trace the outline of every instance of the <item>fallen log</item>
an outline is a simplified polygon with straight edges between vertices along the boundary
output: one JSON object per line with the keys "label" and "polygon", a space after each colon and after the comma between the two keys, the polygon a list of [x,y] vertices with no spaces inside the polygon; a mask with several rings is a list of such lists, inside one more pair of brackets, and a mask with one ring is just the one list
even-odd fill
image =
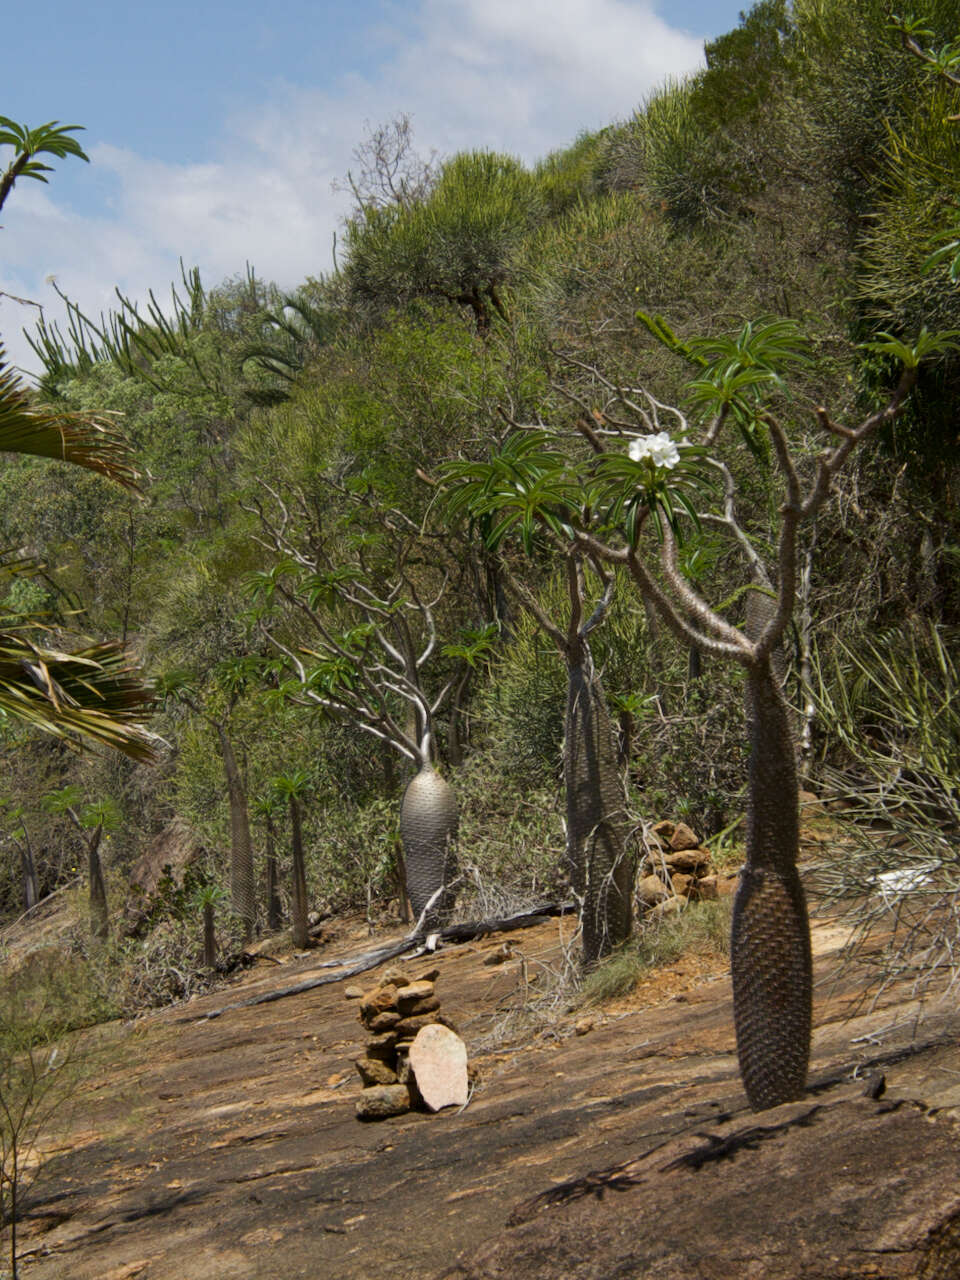
{"label": "fallen log", "polygon": [[272,1002],[309,991],[323,985],[341,981],[372,969],[389,960],[408,954],[413,957],[433,952],[438,941],[458,943],[473,940],[491,933],[511,931],[535,926],[551,918],[571,913],[576,909],[575,902],[552,902],[539,903],[529,910],[505,917],[456,924],[425,936],[421,931],[409,934],[397,941],[341,961],[321,961],[319,967],[338,967],[338,972],[307,979],[295,984],[240,1001],[230,1003],[207,1013],[178,1020],[182,1022],[199,1022],[212,1020],[227,1012]]}

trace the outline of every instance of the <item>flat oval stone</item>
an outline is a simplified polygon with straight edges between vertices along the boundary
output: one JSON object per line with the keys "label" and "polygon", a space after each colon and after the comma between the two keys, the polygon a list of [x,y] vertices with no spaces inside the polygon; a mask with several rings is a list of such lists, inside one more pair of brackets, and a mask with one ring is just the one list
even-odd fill
{"label": "flat oval stone", "polygon": [[409,1050],[409,1065],[424,1102],[432,1112],[451,1105],[464,1106],[468,1099],[467,1051],[463,1040],[447,1027],[436,1023],[423,1027],[417,1034]]}

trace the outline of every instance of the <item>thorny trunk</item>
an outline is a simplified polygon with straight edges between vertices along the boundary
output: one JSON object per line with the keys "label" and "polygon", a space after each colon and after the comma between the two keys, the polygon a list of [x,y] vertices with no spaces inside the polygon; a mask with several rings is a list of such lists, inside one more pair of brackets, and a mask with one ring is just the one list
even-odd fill
{"label": "thorny trunk", "polygon": [[231,821],[231,898],[233,907],[243,922],[244,940],[248,941],[253,937],[256,921],[256,906],[254,864],[246,797],[233,749],[223,724],[217,724],[217,730],[226,777]]}
{"label": "thorny trunk", "polygon": [[731,950],[735,1021],[740,1070],[750,1105],[757,1110],[798,1098],[804,1090],[809,1056],[812,1009],[812,968],[808,917],[797,865],[799,841],[798,794],[795,748],[790,716],[773,663],[768,658],[746,668],[746,714],[750,743],[746,858],[734,904]]}
{"label": "thorny trunk", "polygon": [[293,943],[296,948],[303,950],[309,946],[307,889],[302,831],[302,819],[300,802],[292,794],[289,799],[292,834],[292,891],[291,910]]}
{"label": "thorny trunk", "polygon": [[594,671],[588,646],[582,641],[580,661],[569,664],[564,753],[568,867],[573,889],[581,904],[583,962],[588,968],[630,936],[632,921],[633,858],[628,853],[625,832],[625,798],[618,766],[617,745],[600,682]]}
{"label": "thorny trunk", "polygon": [[217,950],[214,920],[214,905],[210,902],[204,902],[203,907],[203,964],[206,969],[212,971],[216,965]]}
{"label": "thorny trunk", "polygon": [[451,886],[457,874],[455,845],[458,823],[458,807],[454,791],[426,759],[406,789],[402,802],[400,826],[406,870],[407,889],[415,920],[418,921],[433,898],[422,927],[428,930],[436,929],[446,923],[455,901],[455,891]]}
{"label": "thorny trunk", "polygon": [[282,925],[282,915],[279,888],[278,866],[276,852],[276,834],[272,819],[268,815],[266,821],[266,880],[267,926],[270,932],[278,932]]}
{"label": "thorny trunk", "polygon": [[89,899],[91,932],[99,941],[106,941],[109,935],[109,922],[108,907],[101,861],[99,851],[103,830],[102,825],[98,825],[93,832],[88,847],[89,891]]}
{"label": "thorny trunk", "polygon": [[32,849],[26,834],[23,841],[19,844],[22,878],[23,902],[24,911],[29,911],[39,902],[39,888],[35,862]]}

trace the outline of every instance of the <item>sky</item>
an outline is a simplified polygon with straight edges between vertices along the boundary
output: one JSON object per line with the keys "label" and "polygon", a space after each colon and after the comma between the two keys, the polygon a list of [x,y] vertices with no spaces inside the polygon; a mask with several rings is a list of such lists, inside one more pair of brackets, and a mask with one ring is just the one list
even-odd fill
{"label": "sky", "polygon": [[[53,120],[86,126],[78,137],[91,162],[54,159],[49,184],[20,180],[0,215],[0,292],[41,303],[50,321],[61,313],[51,280],[94,316],[112,304],[114,287],[138,301],[152,288],[161,296],[179,276],[179,261],[198,266],[208,286],[244,272],[246,264],[286,289],[331,269],[334,236],[350,206],[350,196],[334,187],[351,166],[366,129],[408,112],[418,152],[444,156],[469,147],[502,150],[532,162],[592,129],[629,116],[655,86],[702,63],[703,42],[736,26],[743,0],[354,0],[352,4],[321,0],[167,0],[161,5],[102,0],[83,6],[61,0],[33,0],[7,9],[3,21],[5,53],[0,115],[31,127]],[[37,363],[20,331],[38,312],[0,296],[0,332],[13,362],[30,371]],[[11,160],[10,148],[0,148],[0,172]]]}

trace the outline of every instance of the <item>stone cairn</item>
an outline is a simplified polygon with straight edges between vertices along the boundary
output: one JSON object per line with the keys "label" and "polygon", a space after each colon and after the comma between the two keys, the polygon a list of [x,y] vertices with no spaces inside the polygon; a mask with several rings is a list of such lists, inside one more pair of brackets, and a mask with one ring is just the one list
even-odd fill
{"label": "stone cairn", "polygon": [[452,1104],[466,1104],[468,1079],[466,1048],[451,1022],[441,1014],[434,986],[440,970],[433,969],[414,978],[401,968],[393,966],[385,971],[377,986],[364,992],[356,988],[346,988],[347,998],[359,998],[359,1020],[369,1034],[365,1052],[354,1061],[364,1085],[356,1109],[358,1119],[380,1119],[402,1114],[414,1108],[434,1111]]}
{"label": "stone cairn", "polygon": [[695,900],[715,900],[735,891],[737,878],[713,873],[709,849],[701,846],[699,836],[684,822],[660,821],[653,827],[650,850],[643,861],[635,892],[638,908],[647,918],[668,915],[683,909],[687,902]]}

